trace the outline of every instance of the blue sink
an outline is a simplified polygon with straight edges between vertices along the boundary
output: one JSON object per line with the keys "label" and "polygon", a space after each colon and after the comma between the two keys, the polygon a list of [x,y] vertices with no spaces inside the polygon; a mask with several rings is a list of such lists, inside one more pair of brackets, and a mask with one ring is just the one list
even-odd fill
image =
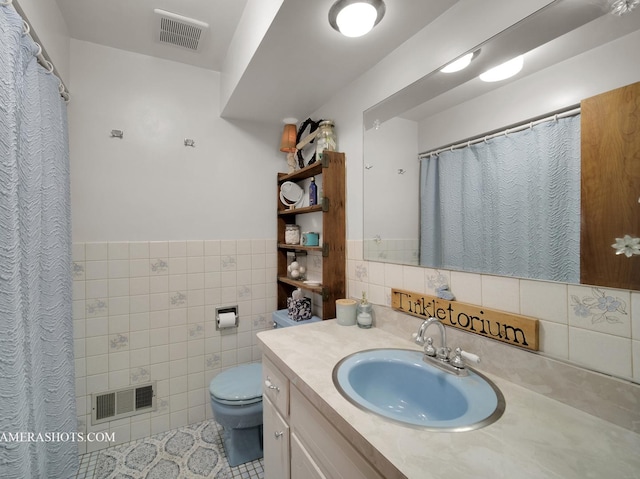
{"label": "blue sink", "polygon": [[374,349],[357,352],[341,360],[333,369],[333,381],[340,393],[354,405],[405,425],[440,431],[465,431],[477,429],[495,422],[505,410],[505,400],[498,388],[487,378],[475,371],[469,369],[469,375],[462,377],[453,375],[422,361],[423,352],[400,349]]}

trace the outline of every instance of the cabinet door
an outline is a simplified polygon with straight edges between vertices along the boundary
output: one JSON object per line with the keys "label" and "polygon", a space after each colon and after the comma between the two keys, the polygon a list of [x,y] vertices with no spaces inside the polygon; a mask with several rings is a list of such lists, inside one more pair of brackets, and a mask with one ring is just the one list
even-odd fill
{"label": "cabinet door", "polygon": [[626,235],[640,237],[640,205],[638,199],[640,192],[640,86],[639,82],[581,101],[581,173],[582,177],[581,220],[581,283],[627,289],[640,289],[640,256],[627,257],[623,254],[616,255],[611,245]]}
{"label": "cabinet door", "polygon": [[295,434],[291,434],[291,479],[326,479],[326,477],[320,470],[298,439]]}
{"label": "cabinet door", "polygon": [[[292,386],[290,390],[291,399],[290,422],[293,437],[297,437],[314,464],[327,477],[334,479],[385,479],[374,468],[344,437],[302,394],[296,387]],[[324,477],[321,475],[309,477]]]}
{"label": "cabinet door", "polygon": [[290,437],[289,428],[287,424],[277,411],[273,404],[267,397],[263,397],[263,442],[265,479],[290,479],[290,466],[289,441]]}

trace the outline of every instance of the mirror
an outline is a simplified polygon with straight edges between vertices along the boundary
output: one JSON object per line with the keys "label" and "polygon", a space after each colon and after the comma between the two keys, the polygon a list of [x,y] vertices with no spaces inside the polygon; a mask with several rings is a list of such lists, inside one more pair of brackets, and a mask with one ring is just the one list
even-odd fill
{"label": "mirror", "polygon": [[280,188],[280,194],[279,194],[281,202],[288,208],[293,208],[297,206],[303,199],[304,193],[303,189],[296,183],[289,181],[285,181]]}
{"label": "mirror", "polygon": [[[471,50],[475,57],[466,69],[452,74],[443,73],[438,69],[364,112],[364,260],[419,266],[420,224],[419,201],[419,154],[460,143],[577,106],[582,99],[638,81],[640,74],[637,58],[640,41],[640,9],[621,16],[611,14],[608,1],[557,0]],[[501,82],[485,83],[477,79],[480,73],[520,54],[524,54],[524,68],[517,76]]]}

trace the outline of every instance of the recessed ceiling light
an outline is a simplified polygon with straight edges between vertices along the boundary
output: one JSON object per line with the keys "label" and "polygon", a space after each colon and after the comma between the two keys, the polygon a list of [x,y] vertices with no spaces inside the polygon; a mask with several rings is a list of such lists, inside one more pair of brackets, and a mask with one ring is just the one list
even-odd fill
{"label": "recessed ceiling light", "polygon": [[339,0],[334,3],[329,12],[329,22],[332,27],[344,35],[350,37],[359,37],[369,32],[381,20],[384,15],[386,7],[383,0]]}
{"label": "recessed ceiling light", "polygon": [[440,71],[444,73],[451,73],[456,72],[462,70],[468,66],[473,58],[474,54],[473,52],[467,54],[452,62],[443,67]]}
{"label": "recessed ceiling light", "polygon": [[483,73],[479,77],[482,81],[489,82],[494,82],[503,80],[513,76],[520,72],[523,67],[523,56],[521,55],[514,58]]}

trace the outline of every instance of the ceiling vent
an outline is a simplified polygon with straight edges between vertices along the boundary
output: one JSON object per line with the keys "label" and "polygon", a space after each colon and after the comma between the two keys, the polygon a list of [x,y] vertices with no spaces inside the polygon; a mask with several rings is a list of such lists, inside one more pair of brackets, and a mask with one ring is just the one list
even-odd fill
{"label": "ceiling vent", "polygon": [[195,51],[199,50],[203,39],[210,25],[206,23],[159,9],[155,9],[154,12],[157,17],[155,32],[156,41],[173,45]]}

